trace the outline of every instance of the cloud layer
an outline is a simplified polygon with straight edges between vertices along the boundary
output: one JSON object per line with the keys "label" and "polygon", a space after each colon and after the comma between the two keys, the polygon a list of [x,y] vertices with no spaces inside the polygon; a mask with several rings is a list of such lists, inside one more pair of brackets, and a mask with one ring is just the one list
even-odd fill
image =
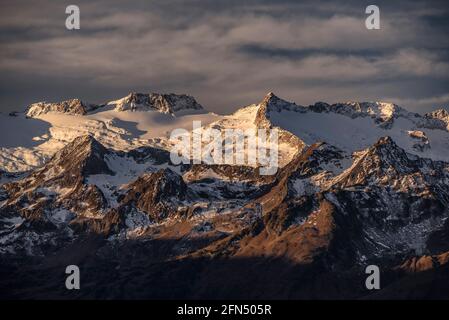
{"label": "cloud layer", "polygon": [[70,3],[40,0],[35,2],[17,1],[2,1],[0,25],[0,71],[3,76],[0,81],[0,110],[22,109],[29,103],[40,100],[50,101],[76,97],[89,101],[98,102],[123,96],[130,91],[187,93],[195,96],[207,109],[226,114],[240,106],[259,101],[266,92],[273,91],[282,97],[304,104],[320,101],[373,100],[391,99],[414,111],[425,112],[436,107],[449,106],[449,14],[443,1],[378,1],[381,13],[381,30],[367,30],[364,23],[366,2],[354,1],[343,4],[315,1],[306,2],[288,1],[179,0],[171,1],[76,1],[81,11],[81,31],[69,31],[65,29],[65,7]]}

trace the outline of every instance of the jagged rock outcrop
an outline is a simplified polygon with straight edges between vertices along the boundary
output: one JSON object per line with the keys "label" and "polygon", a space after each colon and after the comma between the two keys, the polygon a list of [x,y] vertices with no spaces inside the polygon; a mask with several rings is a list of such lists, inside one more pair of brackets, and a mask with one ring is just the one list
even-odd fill
{"label": "jagged rock outcrop", "polygon": [[[290,150],[289,155],[290,157],[301,152],[305,148],[305,143],[301,139],[290,132],[279,127],[273,124],[270,119],[270,113],[277,112],[281,112],[285,110],[297,112],[301,112],[303,107],[297,105],[279,98],[273,93],[270,91],[259,105],[254,122],[257,128],[270,129],[277,129],[278,133],[278,141],[280,146],[283,146],[279,149]],[[281,162],[282,166],[285,165],[285,162]]]}
{"label": "jagged rock outcrop", "polygon": [[269,128],[273,127],[269,119],[269,113],[274,112],[281,112],[284,110],[301,112],[304,108],[295,104],[296,103],[289,102],[278,97],[272,92],[269,92],[259,104],[259,108],[258,108],[256,116],[255,121],[256,126],[260,128]]}
{"label": "jagged rock outcrop", "polygon": [[391,128],[395,119],[401,116],[409,116],[410,114],[395,104],[384,102],[351,102],[330,104],[323,102],[318,102],[313,105],[309,105],[308,109],[314,112],[321,113],[332,113],[344,115],[352,118],[363,117],[372,117],[382,128]]}
{"label": "jagged rock outcrop", "polygon": [[113,174],[104,159],[108,151],[91,136],[83,136],[76,139],[54,155],[48,163],[25,178],[16,182],[8,183],[3,186],[9,197],[1,211],[17,211],[28,218],[38,219],[45,218],[45,211],[53,206],[62,205],[65,209],[77,212],[91,212],[95,214],[105,207],[105,200],[102,192],[96,185],[87,185],[85,179],[88,175],[97,174]]}
{"label": "jagged rock outcrop", "polygon": [[310,147],[278,173],[277,181],[267,193],[253,202],[252,207],[255,211],[260,204],[264,223],[256,227],[257,233],[263,232],[270,236],[270,243],[274,243],[290,232],[306,224],[313,224],[312,217],[316,215],[320,216],[320,208],[325,200],[332,208],[332,222],[336,228],[328,229],[327,239],[339,239],[329,244],[329,249],[323,252],[318,250],[330,267],[339,264],[364,263],[369,260],[375,261],[381,257],[387,261],[410,253],[419,254],[432,251],[432,246],[428,242],[434,231],[442,227],[449,214],[447,203],[449,194],[447,183],[447,164],[419,158],[406,153],[395,144],[388,136],[379,140],[376,144],[357,155],[352,166],[338,174],[326,170],[330,159],[342,159],[341,153],[323,144],[316,144]]}
{"label": "jagged rock outcrop", "polygon": [[84,115],[100,107],[100,105],[90,104],[84,102],[78,99],[71,99],[65,101],[54,103],[40,102],[32,104],[28,107],[26,115],[31,118],[35,117],[52,112],[59,113],[74,115]]}
{"label": "jagged rock outcrop", "polygon": [[128,186],[128,190],[121,202],[120,206],[133,206],[139,210],[148,214],[152,220],[159,222],[168,217],[172,216],[178,212],[178,208],[186,198],[187,192],[187,187],[181,176],[169,169],[163,169],[152,173],[146,173]]}
{"label": "jagged rock outcrop", "polygon": [[441,129],[442,130],[448,130],[449,124],[449,113],[447,110],[443,109],[439,109],[429,113],[425,113],[424,117],[427,121],[420,124],[424,127]]}
{"label": "jagged rock outcrop", "polygon": [[134,93],[134,92],[121,99],[109,102],[108,105],[113,105],[116,111],[143,111],[154,110],[163,113],[173,114],[173,113],[184,110],[203,110],[202,106],[196,102],[196,101],[193,97],[186,95],[169,94],[149,93],[150,94],[142,93]]}

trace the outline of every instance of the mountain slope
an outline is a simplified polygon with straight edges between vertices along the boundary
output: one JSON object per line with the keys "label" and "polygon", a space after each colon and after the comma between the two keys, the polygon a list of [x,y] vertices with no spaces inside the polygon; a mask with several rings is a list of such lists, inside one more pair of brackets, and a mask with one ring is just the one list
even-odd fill
{"label": "mountain slope", "polygon": [[[71,298],[283,298],[391,298],[417,295],[409,290],[417,290],[425,296],[445,298],[445,287],[432,285],[432,277],[447,279],[449,243],[449,172],[447,112],[440,110],[423,116],[411,113],[393,104],[380,102],[318,103],[307,107],[288,102],[270,93],[260,102],[240,109],[231,115],[221,116],[206,113],[187,98],[168,95],[134,94],[97,109],[74,115],[71,108],[41,113],[31,120],[19,115],[6,117],[5,123],[50,123],[50,135],[29,145],[5,143],[0,154],[12,164],[15,157],[27,163],[27,172],[0,171],[0,274],[12,275],[0,288],[27,286],[26,292],[14,289],[2,296],[67,298],[57,275],[69,264],[78,263],[89,273],[83,281],[85,288]],[[174,165],[170,159],[171,142],[166,132],[183,126],[189,135],[215,128],[221,135],[228,129],[277,129],[279,134],[279,164],[274,174],[262,175],[259,169],[260,164],[208,163]],[[375,264],[382,268],[382,290],[374,294],[364,288],[365,266]],[[26,152],[36,152],[41,162],[31,165]],[[192,120],[201,121],[203,126],[192,133]],[[426,295],[420,288],[435,288],[436,292]],[[262,142],[263,147],[274,148],[272,142]],[[227,148],[236,148],[235,141]]]}
{"label": "mountain slope", "polygon": [[[433,119],[408,112],[404,109],[392,104],[379,102],[371,103],[355,103],[351,102],[334,104],[319,103],[306,107],[291,104],[287,107],[283,107],[281,111],[277,109],[269,110],[268,117],[273,125],[278,126],[289,131],[304,140],[305,143],[310,144],[320,141],[324,141],[349,153],[363,149],[375,143],[380,137],[389,136],[402,148],[410,153],[436,160],[448,161],[449,157],[449,131],[444,126],[436,126]],[[425,142],[421,141],[421,137],[425,137]]]}

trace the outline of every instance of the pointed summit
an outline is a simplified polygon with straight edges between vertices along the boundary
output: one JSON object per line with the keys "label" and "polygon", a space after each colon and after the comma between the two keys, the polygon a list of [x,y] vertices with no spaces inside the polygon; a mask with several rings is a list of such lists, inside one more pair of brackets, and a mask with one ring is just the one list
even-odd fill
{"label": "pointed summit", "polygon": [[113,174],[105,161],[105,157],[108,153],[108,150],[91,135],[84,135],[74,139],[71,143],[67,144],[64,148],[57,152],[44,168],[44,170],[52,170],[52,172],[70,172],[75,176],[85,177],[85,176],[93,174]]}
{"label": "pointed summit", "polygon": [[270,113],[275,112],[280,112],[284,110],[289,111],[298,111],[301,107],[292,102],[289,102],[278,97],[273,92],[269,92],[264,98],[258,105],[259,107],[255,118],[255,122],[256,126],[260,127],[264,127],[268,128],[271,127],[270,118]]}
{"label": "pointed summit", "polygon": [[268,103],[272,100],[275,99],[279,99],[274,93],[270,91],[271,92],[268,92],[265,96],[263,100],[263,102]]}
{"label": "pointed summit", "polygon": [[[14,211],[20,210],[22,214],[30,219],[48,221],[54,221],[52,216],[47,215],[47,209],[62,206],[60,207],[78,214],[93,212],[100,213],[104,209],[107,202],[101,189],[94,184],[89,184],[88,179],[90,175],[106,174],[110,175],[114,174],[107,165],[106,155],[110,152],[91,136],[85,135],[76,138],[58,152],[42,167],[34,171],[24,179],[9,184],[5,187],[10,197],[7,205]],[[34,206],[24,206],[22,199],[25,193],[28,200],[37,204]],[[61,193],[51,190],[66,190]],[[45,195],[45,202],[40,200]],[[70,214],[66,218],[74,216]]]}
{"label": "pointed summit", "polygon": [[368,148],[355,154],[356,158],[352,166],[334,180],[334,186],[347,187],[359,185],[366,185],[371,181],[376,181],[381,184],[390,184],[391,181],[400,179],[405,175],[410,174],[419,170],[419,161],[410,158],[406,152],[395,143],[391,137],[387,136],[381,138],[374,144]]}
{"label": "pointed summit", "polygon": [[104,155],[108,152],[106,148],[91,135],[87,134],[88,135],[84,135],[77,137],[70,143],[64,148],[61,151],[65,149],[72,150],[79,150],[90,151],[88,152]]}
{"label": "pointed summit", "polygon": [[395,168],[396,171],[400,172],[405,171],[403,172],[409,171],[411,161],[404,150],[397,145],[390,136],[386,136],[378,139],[378,141],[369,148],[365,149],[364,153],[361,158],[365,160],[365,168],[367,168],[366,161],[373,162],[374,159],[377,166],[381,165],[384,169],[388,169],[390,167]]}
{"label": "pointed summit", "polygon": [[295,103],[284,100],[275,95],[273,92],[268,92],[260,104],[262,106],[266,107],[268,111],[280,111],[283,109],[291,109],[292,106],[297,107]]}

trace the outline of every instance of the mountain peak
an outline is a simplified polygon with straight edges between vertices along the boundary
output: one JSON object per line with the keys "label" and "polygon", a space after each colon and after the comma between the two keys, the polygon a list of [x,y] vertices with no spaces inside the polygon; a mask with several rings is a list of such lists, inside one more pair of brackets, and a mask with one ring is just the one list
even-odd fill
{"label": "mountain peak", "polygon": [[449,116],[449,112],[445,109],[441,108],[436,110],[435,110],[429,113],[427,113],[424,115],[428,118],[432,118],[435,119],[444,120],[448,118]]}
{"label": "mountain peak", "polygon": [[259,104],[265,112],[274,112],[272,111],[280,112],[283,110],[290,110],[295,109],[299,106],[294,103],[295,102],[290,102],[276,96],[273,92],[269,92]]}
{"label": "mountain peak", "polygon": [[393,140],[390,136],[386,136],[379,138],[379,140],[373,145],[376,146],[386,146],[391,145],[393,147],[397,147],[396,143]]}
{"label": "mountain peak", "polygon": [[47,163],[47,167],[55,166],[60,168],[64,168],[68,171],[74,168],[81,171],[83,175],[104,173],[111,174],[111,172],[108,166],[104,160],[105,155],[108,154],[108,150],[91,135],[84,135],[76,138],[55,154],[51,160]]}
{"label": "mountain peak", "polygon": [[295,103],[289,102],[280,98],[272,92],[268,92],[265,96],[261,103],[263,105],[270,106],[285,105],[287,104],[290,105]]}
{"label": "mountain peak", "polygon": [[108,105],[115,106],[115,111],[147,111],[152,110],[168,114],[172,114],[179,111],[186,110],[202,110],[203,108],[193,97],[183,94],[175,94],[171,93],[167,94],[153,93],[142,93],[132,92],[123,98],[113,101],[108,102]]}
{"label": "mountain peak", "polygon": [[396,144],[390,136],[385,136],[380,138],[379,138],[377,142],[373,144],[370,148],[366,149],[368,157],[372,159],[372,157],[379,157],[383,161],[391,165],[400,166],[405,165],[409,162],[408,157],[406,152]]}
{"label": "mountain peak", "polygon": [[271,91],[267,93],[264,98],[263,101],[268,102],[272,99],[280,99],[274,94],[275,93]]}
{"label": "mountain peak", "polygon": [[92,135],[88,134],[87,134],[75,138],[72,142],[67,145],[71,147],[72,148],[83,148],[87,147],[93,149],[101,149],[101,150],[105,149]]}
{"label": "mountain peak", "polygon": [[408,172],[410,168],[411,161],[409,157],[405,151],[396,144],[390,136],[386,136],[380,138],[375,144],[365,150],[365,154],[363,156],[365,163],[365,167],[369,167],[365,162],[373,163],[377,163],[377,166],[384,166],[385,168],[392,167],[399,172]]}
{"label": "mountain peak", "polygon": [[133,205],[138,209],[148,214],[154,221],[160,221],[177,212],[177,202],[185,199],[187,192],[187,186],[180,175],[176,173],[169,168],[166,168],[153,172],[146,173],[133,182],[128,185],[128,191],[122,201],[121,205],[128,208]]}
{"label": "mountain peak", "polygon": [[26,115],[29,117],[34,117],[51,112],[62,113],[73,115],[84,115],[90,111],[95,109],[100,106],[85,103],[78,98],[74,98],[60,102],[49,103],[45,102],[39,102],[31,104],[28,108]]}
{"label": "mountain peak", "polygon": [[334,180],[333,184],[342,187],[347,187],[359,185],[366,185],[373,179],[382,184],[391,182],[395,179],[399,179],[403,175],[408,174],[417,170],[414,162],[410,159],[405,151],[398,146],[388,135],[380,138],[374,145],[362,151],[356,152],[354,155],[356,159],[350,167]]}

